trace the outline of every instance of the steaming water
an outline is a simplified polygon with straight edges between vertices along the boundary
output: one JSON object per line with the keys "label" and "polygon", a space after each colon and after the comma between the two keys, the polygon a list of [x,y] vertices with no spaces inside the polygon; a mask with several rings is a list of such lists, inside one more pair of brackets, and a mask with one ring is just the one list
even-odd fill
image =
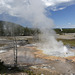
{"label": "steaming water", "polygon": [[43,54],[44,53],[48,55],[55,56],[63,57],[74,56],[75,54],[75,53],[74,53],[70,51],[66,52],[68,53],[56,51],[50,51],[46,49],[47,50],[43,50]]}
{"label": "steaming water", "polygon": [[0,53],[6,52],[6,50],[0,50]]}
{"label": "steaming water", "polygon": [[[29,44],[25,46],[29,46],[33,47],[33,46],[40,50],[42,50],[44,54],[46,54],[52,56],[62,57],[75,56],[75,53],[71,51],[71,50],[72,49],[65,47],[67,46],[58,47],[60,48],[56,47],[58,48],[55,47],[55,49],[48,47],[50,48],[46,48],[46,46],[44,47],[38,47],[38,46],[37,42],[36,44]],[[69,49],[70,49],[70,50],[69,50]]]}
{"label": "steaming water", "polygon": [[[43,49],[39,48],[41,50],[43,50],[43,53],[48,55],[53,56],[66,57],[71,56],[75,56],[75,53],[68,50],[67,52],[67,49],[64,49],[64,51],[55,50],[51,49],[45,49],[47,48]],[[66,48],[65,45],[64,48]]]}
{"label": "steaming water", "polygon": [[72,49],[65,46],[60,47],[58,48],[59,47],[55,48],[57,47],[53,48],[48,47],[47,49],[47,46],[43,47],[39,47],[38,44],[39,43],[34,43],[36,44],[31,44],[25,45],[31,47],[36,47],[38,49],[43,51],[43,53],[51,56],[63,57],[74,56],[75,56],[75,53],[70,50]]}
{"label": "steaming water", "polygon": [[12,16],[15,16],[20,18],[25,22],[27,23],[27,21],[29,25],[29,22],[31,26],[32,25],[35,27],[39,28],[42,34],[41,34],[40,38],[41,42],[40,40],[39,45],[37,45],[39,49],[43,50],[43,53],[50,55],[57,56],[69,56],[73,55],[71,56],[75,55],[65,47],[62,42],[57,42],[55,36],[56,38],[55,33],[52,29],[54,25],[53,20],[49,17],[47,17],[46,12],[47,12],[46,7],[43,3],[42,0],[24,0],[26,1],[22,0],[8,0],[8,2],[5,1],[7,0],[2,0],[4,1],[0,3],[1,7],[0,14],[3,14],[5,11],[7,15],[8,14]]}

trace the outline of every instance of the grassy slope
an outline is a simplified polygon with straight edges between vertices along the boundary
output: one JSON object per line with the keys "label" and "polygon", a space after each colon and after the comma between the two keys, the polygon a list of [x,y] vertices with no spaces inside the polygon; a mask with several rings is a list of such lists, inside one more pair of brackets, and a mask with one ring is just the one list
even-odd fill
{"label": "grassy slope", "polygon": [[75,48],[75,39],[57,39],[59,42],[60,40],[65,44],[63,45],[67,45],[74,46]]}

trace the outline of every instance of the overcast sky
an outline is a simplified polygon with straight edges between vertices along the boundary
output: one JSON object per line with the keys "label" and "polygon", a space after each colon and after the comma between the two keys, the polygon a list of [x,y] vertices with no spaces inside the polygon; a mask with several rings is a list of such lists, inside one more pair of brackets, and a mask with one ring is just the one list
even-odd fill
{"label": "overcast sky", "polygon": [[[46,16],[54,21],[55,27],[64,28],[75,28],[75,0],[42,0],[42,2],[45,8],[46,12]],[[25,7],[26,4],[28,6],[30,2],[30,0],[0,0],[0,20],[4,20],[12,22],[18,23],[22,25],[25,25],[26,23],[26,26],[30,26],[30,25],[26,20],[25,22],[23,21],[20,22],[21,18],[22,19],[19,14],[21,13],[18,13],[17,15],[16,11],[19,12],[20,12],[18,9],[23,5],[22,9],[24,8],[25,10],[26,5]],[[42,7],[36,10],[40,10],[38,11],[42,12],[40,11],[44,9],[41,9]],[[35,13],[40,12],[36,11],[38,12],[33,12]],[[35,0],[36,2],[38,1],[36,0]],[[22,10],[20,10],[22,11],[24,10]],[[31,13],[33,13],[32,11]],[[30,15],[29,13],[28,15]],[[16,12],[13,12],[14,11]]]}

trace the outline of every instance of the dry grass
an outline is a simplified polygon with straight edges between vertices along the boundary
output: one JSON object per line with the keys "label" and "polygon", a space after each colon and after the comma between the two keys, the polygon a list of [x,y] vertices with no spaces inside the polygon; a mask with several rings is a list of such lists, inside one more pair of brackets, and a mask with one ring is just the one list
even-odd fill
{"label": "dry grass", "polygon": [[7,45],[5,44],[0,44],[0,47]]}
{"label": "dry grass", "polygon": [[75,48],[75,39],[58,39],[56,40],[61,41],[65,44],[63,45],[67,45],[74,46]]}

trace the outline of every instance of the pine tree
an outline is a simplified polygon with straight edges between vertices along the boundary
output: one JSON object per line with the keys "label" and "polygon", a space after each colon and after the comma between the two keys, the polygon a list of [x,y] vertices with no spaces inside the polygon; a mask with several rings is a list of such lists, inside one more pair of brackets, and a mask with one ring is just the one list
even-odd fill
{"label": "pine tree", "polygon": [[4,27],[2,21],[0,24],[0,36],[3,36],[4,34]]}

